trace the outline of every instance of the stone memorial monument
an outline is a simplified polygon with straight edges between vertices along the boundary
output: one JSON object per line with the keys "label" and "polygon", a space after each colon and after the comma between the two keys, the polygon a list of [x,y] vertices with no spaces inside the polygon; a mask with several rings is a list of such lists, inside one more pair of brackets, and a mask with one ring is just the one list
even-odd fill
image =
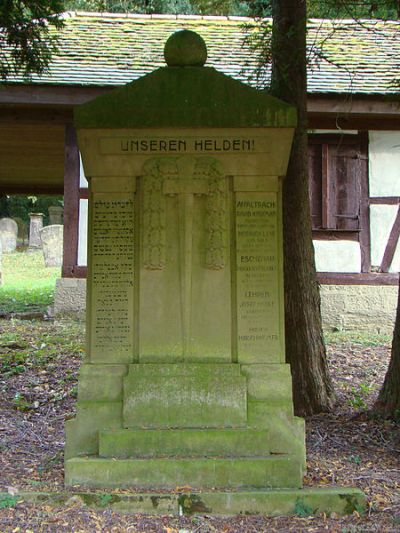
{"label": "stone memorial monument", "polygon": [[30,220],[29,235],[29,242],[28,251],[32,252],[40,250],[42,245],[40,235],[40,231],[43,227],[43,213],[29,213]]}
{"label": "stone memorial monument", "polygon": [[0,221],[0,236],[2,247],[3,253],[9,253],[15,251],[17,245],[18,225],[13,219],[9,218],[2,218]]}
{"label": "stone memorial monument", "polygon": [[50,225],[40,229],[40,235],[44,259],[45,265],[47,267],[62,267],[63,251],[63,225]]}
{"label": "stone memorial monument", "polygon": [[[171,489],[184,485],[202,493],[179,504],[187,510],[201,496],[203,511],[241,512],[293,511],[297,498],[311,498],[322,509],[321,498],[310,491],[300,491],[305,467],[304,421],[293,414],[291,373],[285,362],[282,253],[281,192],[297,115],[289,105],[204,66],[207,52],[203,39],[190,31],[174,33],[165,46],[167,66],[77,108],[75,118],[84,167],[90,184],[89,213],[87,357],[80,371],[76,419],[66,422],[65,484],[112,488]],[[251,497],[241,491],[258,489]],[[345,509],[342,501],[336,511]],[[358,501],[357,491],[350,497]]]}

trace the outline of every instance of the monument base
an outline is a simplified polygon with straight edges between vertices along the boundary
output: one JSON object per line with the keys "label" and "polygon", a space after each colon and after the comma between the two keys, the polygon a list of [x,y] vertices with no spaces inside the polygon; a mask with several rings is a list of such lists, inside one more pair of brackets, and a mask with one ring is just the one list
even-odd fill
{"label": "monument base", "polygon": [[[301,516],[319,515],[323,513],[329,516],[334,513],[338,515],[352,514],[355,510],[361,514],[366,510],[365,497],[361,490],[347,487],[326,487],[322,488],[286,489],[230,492],[226,491],[210,492],[164,492],[119,493],[67,491],[54,493],[34,492],[18,492],[18,500],[35,504],[54,506],[68,505],[73,496],[75,505],[78,498],[86,506],[103,510],[107,507],[116,512],[155,515],[228,515]],[[4,495],[0,492],[0,499]]]}
{"label": "monument base", "polygon": [[289,488],[298,488],[302,487],[303,469],[302,462],[296,458],[285,455],[272,455],[259,458],[244,457],[226,458],[193,458],[189,457],[142,459],[122,459],[91,457],[83,457],[68,459],[65,464],[65,481],[68,486],[77,485],[100,488],[174,489],[178,486],[187,486],[199,489],[232,489],[255,488],[259,489],[284,487]]}
{"label": "monument base", "polygon": [[[189,486],[194,490],[221,489],[248,489],[301,488],[305,468],[304,421],[294,416],[291,398],[291,377],[288,365],[282,364],[257,365],[180,363],[176,364],[134,364],[128,365],[84,364],[81,369],[78,391],[77,416],[66,423],[65,482],[67,486],[79,485],[97,488],[133,488],[143,490],[169,490],[181,486]],[[265,375],[274,379],[265,384]]]}

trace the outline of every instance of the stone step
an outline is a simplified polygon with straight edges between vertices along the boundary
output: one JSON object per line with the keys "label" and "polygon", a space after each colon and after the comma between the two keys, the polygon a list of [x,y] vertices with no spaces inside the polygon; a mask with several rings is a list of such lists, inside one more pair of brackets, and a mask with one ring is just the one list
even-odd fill
{"label": "stone step", "polygon": [[99,457],[136,458],[165,457],[264,457],[269,455],[268,434],[267,430],[241,429],[185,429],[157,430],[149,429],[137,430],[124,429],[120,430],[105,430],[99,432]]}
{"label": "stone step", "polygon": [[78,457],[67,460],[65,464],[65,481],[68,486],[78,485],[90,487],[117,488],[148,488],[173,489],[184,486],[201,489],[206,488],[300,488],[302,484],[302,466],[301,462],[289,456],[276,456],[262,458],[208,459],[170,459],[166,458],[148,459],[116,459],[93,457]]}

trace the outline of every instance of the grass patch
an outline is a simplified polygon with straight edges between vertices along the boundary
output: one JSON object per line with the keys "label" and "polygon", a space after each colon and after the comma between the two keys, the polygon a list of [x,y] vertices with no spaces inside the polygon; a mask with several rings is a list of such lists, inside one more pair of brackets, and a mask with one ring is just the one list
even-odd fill
{"label": "grass patch", "polygon": [[27,253],[27,252],[19,251],[7,254],[3,254],[2,267],[3,265],[3,284],[0,288],[0,312],[3,313],[36,311],[41,312],[45,312],[47,307],[53,303],[54,299],[55,280],[61,276],[61,269],[57,267],[46,268],[42,252]]}
{"label": "grass patch", "polygon": [[373,347],[375,346],[390,345],[392,341],[392,336],[387,334],[381,334],[365,331],[338,331],[332,332],[328,331],[324,331],[324,338],[326,343],[331,345],[347,343],[356,344],[363,346],[369,346]]}

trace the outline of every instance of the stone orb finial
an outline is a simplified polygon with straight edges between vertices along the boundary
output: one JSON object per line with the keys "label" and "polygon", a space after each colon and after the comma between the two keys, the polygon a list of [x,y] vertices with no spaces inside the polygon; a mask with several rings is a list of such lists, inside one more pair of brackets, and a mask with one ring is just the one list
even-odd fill
{"label": "stone orb finial", "polygon": [[171,35],[166,42],[164,50],[164,55],[167,65],[171,67],[200,67],[204,65],[207,59],[207,47],[202,37],[194,31],[188,30],[181,30]]}

